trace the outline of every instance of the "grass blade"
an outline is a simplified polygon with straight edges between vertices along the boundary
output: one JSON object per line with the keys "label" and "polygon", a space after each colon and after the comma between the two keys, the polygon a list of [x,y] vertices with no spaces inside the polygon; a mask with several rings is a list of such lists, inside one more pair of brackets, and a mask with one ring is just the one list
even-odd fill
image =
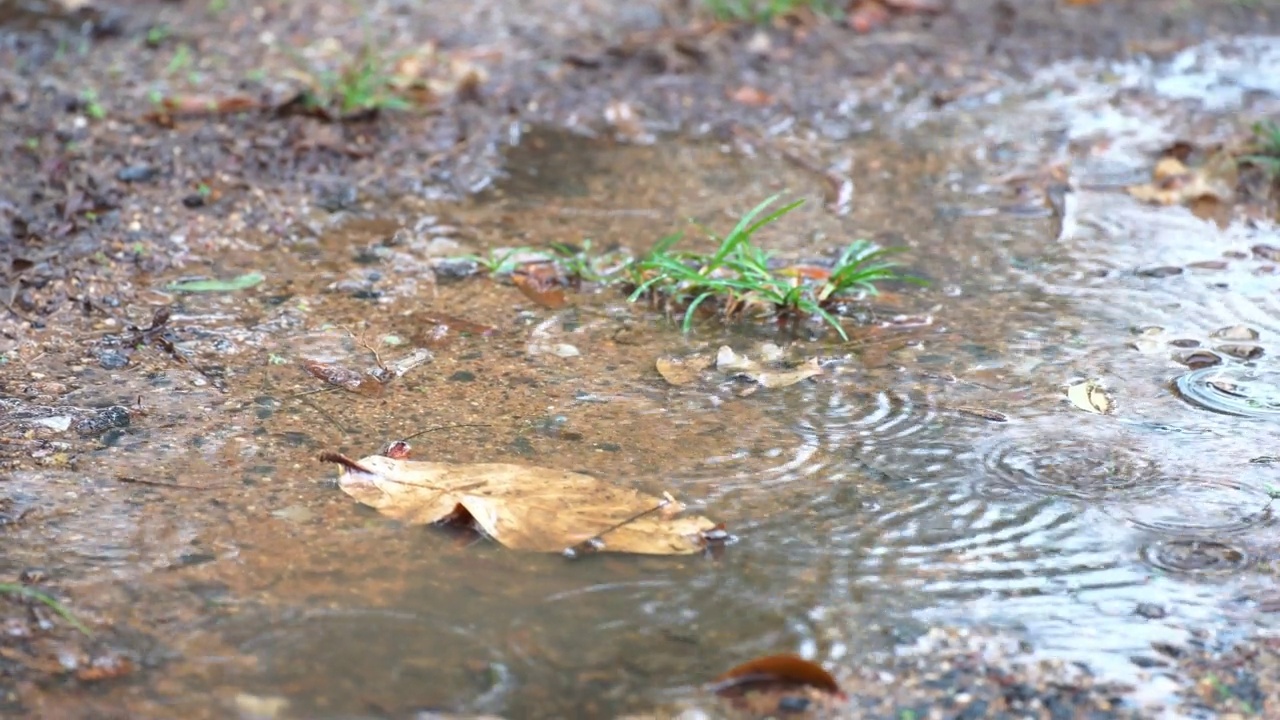
{"label": "grass blade", "polygon": [[88,637],[92,637],[93,633],[74,616],[67,608],[54,598],[46,593],[23,585],[8,583],[0,583],[0,594],[16,595],[34,600],[45,605],[79,631]]}

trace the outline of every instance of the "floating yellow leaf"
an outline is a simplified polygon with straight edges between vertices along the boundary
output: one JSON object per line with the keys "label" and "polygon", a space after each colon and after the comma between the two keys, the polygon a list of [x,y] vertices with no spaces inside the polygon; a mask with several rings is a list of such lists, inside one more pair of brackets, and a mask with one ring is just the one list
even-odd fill
{"label": "floating yellow leaf", "polygon": [[669,496],[663,499],[611,484],[588,475],[547,468],[498,463],[468,464],[416,461],[376,455],[354,461],[337,454],[325,454],[320,459],[344,465],[338,484],[346,494],[390,517],[414,525],[469,518],[486,534],[509,549],[539,552],[603,551],[663,555],[696,553],[705,547],[707,534],[717,530],[716,524],[702,516],[677,517],[684,507]]}
{"label": "floating yellow leaf", "polygon": [[1111,397],[1103,387],[1097,381],[1089,380],[1070,386],[1067,390],[1067,396],[1070,402],[1076,407],[1089,412],[1100,414],[1108,414],[1114,410],[1114,403]]}

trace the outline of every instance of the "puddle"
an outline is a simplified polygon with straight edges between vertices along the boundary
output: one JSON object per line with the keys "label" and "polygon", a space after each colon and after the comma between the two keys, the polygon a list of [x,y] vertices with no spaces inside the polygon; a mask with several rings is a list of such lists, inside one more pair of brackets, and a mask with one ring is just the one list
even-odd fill
{"label": "puddle", "polygon": [[[140,415],[103,433],[75,467],[19,473],[5,491],[48,514],[37,528],[11,531],[4,569],[50,564],[84,611],[138,624],[171,648],[141,708],[232,708],[239,693],[288,699],[287,717],[339,718],[431,708],[522,717],[612,716],[692,693],[691,686],[752,655],[793,649],[846,666],[864,664],[935,623],[989,622],[1025,630],[1042,655],[1082,661],[1122,681],[1143,677],[1130,658],[1221,622],[1259,545],[1275,537],[1265,464],[1248,462],[1270,445],[1276,405],[1273,343],[1280,277],[1258,273],[1249,246],[1280,242],[1271,226],[1218,228],[1177,208],[1143,208],[1106,182],[1147,173],[1148,152],[1182,121],[1172,115],[1149,133],[1159,105],[1233,72],[1242,91],[1207,109],[1232,108],[1269,92],[1247,61],[1217,64],[1198,51],[1163,68],[1151,96],[1134,91],[1134,69],[1063,65],[991,107],[958,110],[856,140],[856,195],[846,218],[823,210],[824,181],[781,159],[745,158],[714,142],[673,141],[635,148],[539,130],[509,155],[509,175],[472,202],[453,206],[412,201],[283,237],[246,239],[254,251],[219,259],[208,273],[226,277],[270,267],[264,284],[244,293],[174,297],[155,286],[149,301],[175,303],[170,329],[191,362],[179,366],[157,348],[134,350],[125,372],[73,353],[51,359],[43,371],[70,385],[64,401],[79,408],[141,408]],[[668,387],[653,370],[654,358],[732,345],[748,352],[770,334],[759,328],[707,328],[688,338],[611,291],[577,296],[577,307],[555,312],[534,307],[509,285],[431,275],[435,255],[586,239],[640,249],[690,219],[721,228],[764,196],[785,190],[812,200],[762,239],[785,257],[814,256],[860,236],[909,247],[903,261],[935,282],[930,289],[876,300],[877,318],[928,314],[932,324],[879,331],[847,346],[801,343],[801,352],[824,356],[827,372],[812,381],[743,398],[709,387]],[[446,425],[415,443],[432,460],[534,462],[671,492],[740,536],[720,558],[596,557],[584,562],[517,554],[423,528],[405,529],[352,505],[315,457],[322,449],[368,455],[387,440]],[[999,143],[1014,166],[1042,166],[1096,132],[1117,140],[1081,161],[1079,233],[1058,240],[1044,214],[1005,211],[990,179],[1008,170],[974,158]],[[375,398],[318,389],[298,364],[303,358],[363,369],[408,353],[438,310],[495,327],[493,336],[460,338]],[[1189,371],[1178,352],[1239,324],[1254,330],[1263,355]],[[1086,377],[1103,377],[1119,405],[1114,416],[1088,415],[1068,404],[1063,388]],[[1241,252],[1223,268],[1154,279],[1135,270],[1219,258]],[[24,415],[56,441],[80,414],[33,410]],[[1169,609],[1158,619],[1133,612],[1140,603]],[[532,347],[572,347],[576,352],[530,353]],[[141,476],[176,487],[135,484]]]}

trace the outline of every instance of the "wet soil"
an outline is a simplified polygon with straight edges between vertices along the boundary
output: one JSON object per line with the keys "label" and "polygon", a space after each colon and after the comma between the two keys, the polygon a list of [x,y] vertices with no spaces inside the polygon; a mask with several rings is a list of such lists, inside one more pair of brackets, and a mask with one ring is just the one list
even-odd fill
{"label": "wet soil", "polygon": [[[40,717],[424,717],[427,710],[517,717],[718,716],[729,711],[697,686],[751,656],[794,649],[835,669],[851,699],[837,717],[1179,717],[1212,711],[1266,715],[1280,677],[1270,659],[1276,530],[1270,500],[1276,318],[1275,227],[1262,217],[1206,222],[1183,208],[1142,207],[1123,192],[1172,140],[1224,141],[1241,136],[1244,118],[1277,117],[1280,52],[1262,34],[1277,28],[1280,10],[1270,3],[1105,2],[1094,6],[962,2],[938,17],[904,17],[867,36],[825,21],[757,29],[708,27],[680,4],[564,3],[137,3],[80,8],[0,0],[0,231],[0,464],[0,578],[49,591],[95,632],[85,637],[30,598],[4,596],[0,675],[4,715]],[[908,248],[903,261],[931,287],[893,289],[860,310],[848,345],[808,329],[795,339],[765,327],[703,325],[690,336],[611,289],[586,289],[566,311],[538,308],[506,281],[468,276],[462,254],[583,239],[638,251],[692,219],[719,228],[779,190],[811,202],[761,239],[789,259],[823,257],[856,236]],[[427,430],[417,452],[434,459],[539,463],[676,494],[739,537],[721,557],[564,559],[511,553],[493,544],[384,521],[339,493],[320,451],[367,455],[391,439]],[[310,77],[335,68],[369,38],[391,58],[436,42],[447,60],[427,73],[441,83],[429,108],[339,123],[281,111]],[[653,370],[656,357],[770,341],[823,362],[823,377],[743,398],[733,384],[668,387]],[[365,370],[424,346],[433,358],[372,396],[326,388],[300,366],[304,359]],[[157,97],[244,98],[260,110],[155,122]],[[1119,405],[1113,415],[1091,415],[1065,401],[1064,386],[1099,377]],[[169,284],[189,278],[230,279],[258,272],[262,282],[230,292],[182,293]],[[444,312],[494,329],[442,341],[433,332]],[[1053,212],[1045,200],[1066,165],[1073,210]]]}

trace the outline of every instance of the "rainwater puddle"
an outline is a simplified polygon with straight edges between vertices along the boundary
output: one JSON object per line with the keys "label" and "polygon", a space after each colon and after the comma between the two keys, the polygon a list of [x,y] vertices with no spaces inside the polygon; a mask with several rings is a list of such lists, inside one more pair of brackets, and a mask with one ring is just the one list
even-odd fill
{"label": "rainwater puddle", "polygon": [[[853,153],[853,212],[840,218],[822,209],[823,181],[763,152],[750,160],[713,142],[674,141],[635,148],[535,131],[510,156],[510,175],[474,202],[457,206],[398,205],[383,217],[322,224],[295,238],[263,240],[251,255],[218,260],[225,273],[271,266],[269,281],[247,295],[183,297],[175,323],[186,346],[227,366],[225,394],[198,371],[163,364],[122,378],[95,369],[73,400],[91,406],[143,396],[150,413],[100,448],[81,472],[19,478],[17,488],[35,499],[41,484],[90,496],[91,515],[50,520],[45,535],[13,548],[6,564],[33,563],[51,543],[68,549],[57,570],[95,612],[133,616],[172,648],[158,684],[139,693],[166,712],[230,706],[239,692],[289,700],[284,717],[363,717],[428,708],[529,717],[609,717],[692,695],[692,686],[755,654],[795,650],[845,668],[869,663],[933,624],[989,623],[1025,631],[1041,655],[1083,661],[1109,678],[1140,682],[1147,677],[1130,659],[1223,623],[1267,623],[1234,605],[1259,550],[1277,542],[1267,463],[1249,463],[1272,446],[1280,282],[1248,248],[1280,240],[1269,225],[1218,227],[1179,208],[1144,208],[1125,196],[1115,177],[1143,177],[1161,142],[1277,98],[1253,70],[1260,61],[1280,69],[1275,41],[1240,44],[1255,60],[1220,64],[1203,48],[1159,68],[1153,85],[1145,67],[1060,66],[982,106],[922,117],[909,129],[888,127],[835,151]],[[812,200],[763,239],[786,257],[818,256],[858,236],[909,247],[903,261],[934,285],[876,300],[876,316],[927,315],[931,323],[870,329],[848,346],[800,343],[800,353],[823,356],[826,373],[810,382],[740,397],[711,385],[670,388],[653,371],[654,358],[730,345],[749,351],[769,336],[763,330],[706,328],[688,338],[609,292],[579,296],[577,307],[555,312],[534,307],[511,287],[478,280],[426,282],[430,254],[584,239],[641,249],[688,218],[723,228],[761,198],[782,190]],[[434,530],[399,527],[348,501],[314,457],[323,449],[370,455],[386,440],[452,424],[415,442],[420,458],[530,463],[584,471],[678,497],[733,530],[739,541],[716,558],[549,557],[517,554]],[[494,327],[495,335],[459,339],[376,398],[322,392],[296,365],[301,357],[371,367],[362,339],[391,359],[424,333],[423,313],[443,311]],[[992,178],[1056,162],[1093,137],[1075,167],[1079,210],[1074,234],[1060,239],[1044,213],[1000,212],[1004,190]],[[1187,348],[1217,349],[1224,329],[1245,325],[1262,353],[1193,372],[1181,361]],[[1066,386],[1098,377],[1117,402],[1114,415],[1087,414],[1066,402]],[[1241,88],[1206,108],[1181,106],[1189,85]],[[1137,271],[1225,257],[1222,268],[1157,277]],[[200,488],[167,490],[117,480],[140,474]],[[397,227],[418,228],[407,244],[385,243]]]}

